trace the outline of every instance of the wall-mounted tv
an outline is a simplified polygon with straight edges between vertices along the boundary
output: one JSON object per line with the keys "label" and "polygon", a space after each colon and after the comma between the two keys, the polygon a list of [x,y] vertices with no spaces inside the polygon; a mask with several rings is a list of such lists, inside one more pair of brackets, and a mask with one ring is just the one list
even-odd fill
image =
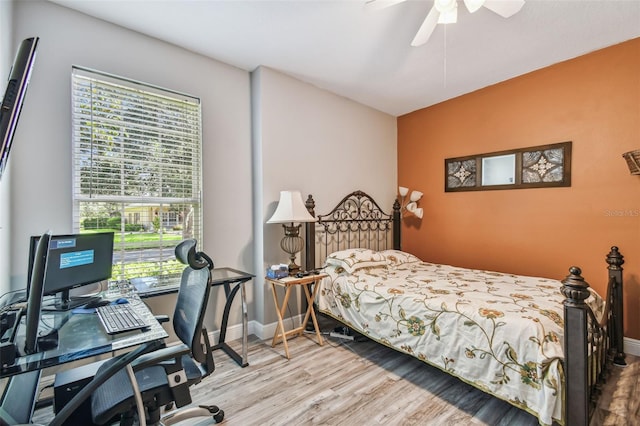
{"label": "wall-mounted tv", "polygon": [[7,163],[14,134],[19,118],[34,62],[39,37],[32,37],[22,41],[16,54],[9,76],[6,90],[0,106],[0,181]]}

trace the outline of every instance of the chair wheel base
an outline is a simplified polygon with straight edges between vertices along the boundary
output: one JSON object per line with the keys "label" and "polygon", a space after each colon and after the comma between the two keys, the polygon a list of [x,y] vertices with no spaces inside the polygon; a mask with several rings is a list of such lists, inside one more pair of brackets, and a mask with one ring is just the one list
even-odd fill
{"label": "chair wheel base", "polygon": [[219,408],[218,406],[214,405],[204,406],[206,405],[201,405],[198,407],[209,411],[209,413],[213,415],[213,417],[216,422],[216,423],[220,423],[224,418],[224,411],[220,409]]}

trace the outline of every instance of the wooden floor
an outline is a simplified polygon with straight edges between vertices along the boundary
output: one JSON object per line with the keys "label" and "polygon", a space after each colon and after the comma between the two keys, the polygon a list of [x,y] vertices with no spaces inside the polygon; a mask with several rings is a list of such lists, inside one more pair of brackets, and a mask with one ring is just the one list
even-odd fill
{"label": "wooden floor", "polygon": [[[370,341],[347,341],[326,337],[324,347],[319,347],[309,335],[289,340],[291,360],[285,359],[282,343],[271,349],[270,343],[252,339],[249,346],[249,367],[241,368],[221,351],[215,351],[216,372],[192,390],[195,404],[216,404],[225,411],[224,425],[233,426],[262,425],[379,425],[537,425],[537,418],[417,360]],[[616,368],[607,386],[592,425],[640,425],[640,359],[628,355],[629,367]],[[38,410],[35,420],[45,422],[51,418],[50,408]],[[214,423],[212,419],[203,418],[181,423],[201,426]],[[232,347],[239,349],[239,342],[231,342]]]}

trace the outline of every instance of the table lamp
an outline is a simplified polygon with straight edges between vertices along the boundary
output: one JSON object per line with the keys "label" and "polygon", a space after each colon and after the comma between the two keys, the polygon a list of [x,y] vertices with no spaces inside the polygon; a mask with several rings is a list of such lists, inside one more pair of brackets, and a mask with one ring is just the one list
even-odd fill
{"label": "table lamp", "polygon": [[316,220],[308,211],[302,199],[300,191],[281,191],[278,205],[274,213],[266,223],[282,223],[284,228],[285,234],[280,244],[282,250],[289,254],[290,262],[288,266],[290,276],[296,274],[301,269],[295,262],[297,253],[301,251],[304,245],[304,240],[299,235],[300,227],[302,222],[312,222]]}

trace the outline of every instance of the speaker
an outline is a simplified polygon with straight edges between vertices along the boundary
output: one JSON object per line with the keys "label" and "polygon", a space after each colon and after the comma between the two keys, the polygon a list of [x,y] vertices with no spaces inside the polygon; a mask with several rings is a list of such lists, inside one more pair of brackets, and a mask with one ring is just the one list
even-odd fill
{"label": "speaker", "polygon": [[[82,389],[93,379],[98,369],[106,360],[103,360],[86,365],[57,373],[54,382],[54,411],[56,414]],[[68,426],[79,425],[86,425],[90,426],[94,425],[91,415],[91,400],[89,396],[71,415],[63,424]]]}

